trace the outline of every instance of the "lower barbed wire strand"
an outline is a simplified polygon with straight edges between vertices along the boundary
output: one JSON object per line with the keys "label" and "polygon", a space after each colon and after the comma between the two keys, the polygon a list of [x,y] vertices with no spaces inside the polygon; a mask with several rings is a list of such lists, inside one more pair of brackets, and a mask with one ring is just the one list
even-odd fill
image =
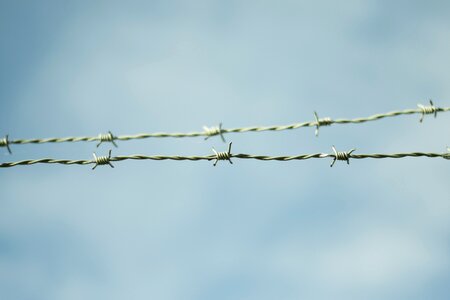
{"label": "lower barbed wire strand", "polygon": [[418,157],[439,158],[446,158],[450,155],[447,153],[427,153],[417,152],[413,152],[411,153],[405,153],[383,154],[351,154],[350,157],[354,159],[361,159],[372,158],[376,159],[391,158],[399,158],[414,157]]}
{"label": "lower barbed wire strand", "polygon": [[132,155],[130,156],[119,156],[113,157],[109,160],[111,161],[115,161],[134,160],[174,160],[178,161],[189,160],[189,161],[210,160],[215,159],[215,157],[211,155],[209,156],[171,156],[155,155],[151,156],[141,155]]}
{"label": "lower barbed wire strand", "polygon": [[[330,119],[330,124],[325,123],[329,118],[321,119],[321,126],[336,124],[357,124],[402,115],[421,114],[423,119],[423,115],[436,112],[445,112],[450,111],[450,107],[444,107],[426,106],[422,105],[418,108],[387,112],[388,113],[376,114],[368,117],[349,119]],[[290,130],[305,127],[317,127],[317,121],[312,121],[308,122],[295,123],[287,125],[258,126],[235,128],[228,129],[222,128],[219,130],[221,134],[213,134],[218,135],[228,133],[260,132],[265,131],[279,131]],[[113,140],[125,141],[137,139],[158,138],[170,138],[199,137],[211,137],[213,132],[207,130],[202,132],[172,133],[163,132],[147,133],[143,133],[132,135],[113,136]],[[99,136],[84,136],[80,137],[45,138],[27,139],[21,139],[9,140],[9,144],[34,144],[51,143],[74,142],[79,142],[83,141],[90,142],[99,140]]]}
{"label": "lower barbed wire strand", "polygon": [[[57,159],[47,158],[31,160],[25,160],[14,162],[8,162],[0,163],[0,168],[7,168],[22,165],[47,164],[78,165],[101,164],[106,163],[106,156],[92,160],[77,160]],[[164,160],[187,161],[199,161],[203,160],[208,161],[217,159],[217,155],[199,156],[174,156],[154,155],[150,156],[136,154],[138,155],[108,157],[107,162],[116,162],[128,160]],[[245,154],[230,154],[229,158],[246,159],[251,159],[265,161],[282,161],[305,160],[315,158],[334,158],[336,154],[318,153],[312,154],[305,154],[286,156],[272,156]],[[450,159],[450,152],[442,153],[410,152],[412,153],[400,153],[384,154],[380,153],[370,154],[355,154],[351,153],[347,154],[348,158],[355,159],[365,159],[369,158],[378,159],[391,158],[396,159],[410,157],[417,157],[440,158]],[[339,157],[343,159],[345,157]]]}
{"label": "lower barbed wire strand", "polygon": [[314,154],[306,154],[290,156],[268,156],[260,155],[240,154],[232,154],[231,158],[232,157],[234,158],[245,159],[251,159],[269,161],[269,160],[282,161],[300,160],[304,160],[312,158],[321,158],[323,157],[323,153],[316,153]]}

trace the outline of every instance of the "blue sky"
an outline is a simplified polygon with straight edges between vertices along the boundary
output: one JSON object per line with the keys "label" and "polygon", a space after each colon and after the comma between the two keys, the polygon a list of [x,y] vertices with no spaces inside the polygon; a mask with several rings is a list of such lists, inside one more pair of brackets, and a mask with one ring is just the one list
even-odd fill
{"label": "blue sky", "polygon": [[[124,162],[92,171],[86,166],[39,165],[0,170],[0,299],[297,299],[448,299],[450,292],[450,208],[449,163],[440,159],[408,159],[400,160],[353,160],[349,166],[341,162],[330,168],[328,159],[284,163],[235,160],[233,165],[221,161],[214,169],[211,162]],[[417,106],[432,98],[438,106],[449,106],[450,5],[445,1],[215,1],[91,1],[1,1],[0,6],[0,135],[9,134],[11,138],[93,135],[111,130],[115,135],[162,131],[198,131],[223,121],[224,127],[282,124],[312,120],[314,109],[323,117],[350,118]],[[420,125],[418,116],[405,116],[366,124],[324,127],[316,139],[313,128],[273,133],[227,134],[235,152],[279,155],[331,151],[331,144],[342,150],[357,148],[357,153],[419,151],[442,152],[449,143],[450,118],[443,113],[435,119],[428,115]],[[211,155],[211,147],[226,149],[220,138],[152,139],[119,143],[112,155],[143,154]],[[103,156],[112,147],[106,143],[96,150],[95,143],[69,143],[65,144],[12,146],[13,156],[0,148],[0,162],[43,157],[90,159],[94,151]]]}

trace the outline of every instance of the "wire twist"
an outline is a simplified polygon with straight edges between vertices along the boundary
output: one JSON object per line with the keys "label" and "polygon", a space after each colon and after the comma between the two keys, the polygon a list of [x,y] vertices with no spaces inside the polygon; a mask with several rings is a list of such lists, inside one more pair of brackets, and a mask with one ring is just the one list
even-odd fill
{"label": "wire twist", "polygon": [[417,105],[421,111],[422,115],[420,121],[421,124],[426,114],[434,114],[435,119],[437,116],[437,112],[439,111],[443,111],[443,109],[438,107],[435,107],[432,100],[430,98],[429,103],[430,101],[430,106],[425,106],[421,104],[419,104]]}
{"label": "wire twist", "polygon": [[101,156],[97,157],[95,152],[94,154],[93,152],[94,162],[95,164],[92,169],[93,171],[97,166],[101,165],[105,165],[107,164],[112,168],[114,168],[110,161],[111,161],[111,150],[109,150],[109,155],[107,156]]}
{"label": "wire twist", "polygon": [[347,164],[349,164],[349,159],[351,156],[352,152],[353,152],[357,149],[351,149],[350,151],[344,152],[338,152],[335,147],[336,146],[332,146],[332,149],[334,153],[334,155],[332,155],[334,158],[330,166],[330,167],[334,167],[333,166],[337,160],[340,160],[347,161]]}
{"label": "wire twist", "polygon": [[450,147],[447,147],[447,152],[449,153],[447,153],[442,157],[445,159],[450,160]]}
{"label": "wire twist", "polygon": [[323,118],[319,118],[319,117],[316,111],[314,111],[314,118],[315,116],[316,125],[315,136],[317,137],[319,133],[319,130],[320,126],[330,126],[334,122],[331,118],[327,117]]}
{"label": "wire twist", "polygon": [[92,136],[64,137],[42,138],[8,140],[8,144],[36,144],[51,143],[74,142],[79,142],[84,141],[89,142],[101,140],[97,147],[103,142],[112,142],[117,147],[114,141],[117,140],[125,141],[137,139],[158,138],[164,138],[168,137],[177,138],[206,136],[205,140],[212,136],[219,135],[225,143],[224,134],[235,133],[273,131],[278,131],[291,130],[306,127],[316,127],[316,135],[318,135],[320,126],[325,126],[337,124],[358,124],[404,115],[421,114],[423,118],[419,119],[422,123],[425,114],[437,114],[437,112],[450,112],[450,107],[435,107],[432,101],[430,101],[431,106],[418,105],[418,108],[387,112],[388,113],[375,114],[370,116],[351,119],[336,119],[324,118],[320,119],[315,113],[315,121],[296,123],[286,125],[264,126],[257,126],[236,128],[224,129],[221,123],[219,127],[214,127],[210,128],[205,126],[204,131],[192,132],[181,132],[169,133],[165,132],[143,133],[132,135],[113,136],[112,133],[102,135]]}
{"label": "wire twist", "polygon": [[184,156],[176,155],[172,156],[160,155],[152,155],[150,156],[139,154],[111,157],[111,150],[108,157],[97,157],[94,153],[94,160],[74,160],[62,159],[46,158],[25,160],[13,162],[6,162],[0,163],[0,168],[8,168],[23,165],[46,164],[79,165],[90,165],[95,164],[94,168],[98,165],[104,165],[108,164],[112,167],[111,162],[115,162],[129,160],[153,160],[160,161],[164,160],[187,161],[205,161],[218,160],[230,160],[231,157],[239,159],[247,159],[263,161],[281,161],[286,162],[291,161],[315,159],[332,157],[336,160],[346,160],[348,164],[348,159],[400,159],[410,157],[416,158],[420,157],[435,158],[443,158],[450,161],[450,147],[447,148],[448,151],[443,153],[418,152],[398,153],[383,153],[361,154],[352,154],[354,149],[348,152],[338,152],[333,148],[334,154],[321,153],[303,154],[284,156],[277,156],[246,154],[231,154],[231,144],[228,151],[220,154],[215,151],[216,155],[198,156]]}
{"label": "wire twist", "polygon": [[4,138],[0,139],[0,147],[6,147],[10,155],[11,153],[12,155],[12,152],[9,146],[9,141],[8,137],[10,136],[6,135]]}
{"label": "wire twist", "polygon": [[212,149],[215,155],[215,161],[213,165],[215,167],[219,160],[227,160],[231,163],[229,164],[233,164],[232,160],[231,162],[232,153],[231,155],[231,150],[232,142],[230,142],[228,147],[228,151],[226,152],[217,152],[213,147]]}
{"label": "wire twist", "polygon": [[114,140],[117,138],[111,133],[113,132],[109,131],[108,133],[104,134],[100,133],[98,137],[99,142],[100,141],[97,145],[98,148],[103,142],[111,142],[116,148],[118,147]]}
{"label": "wire twist", "polygon": [[219,126],[211,127],[203,126],[204,132],[205,136],[206,134],[205,140],[206,140],[213,136],[220,135],[221,138],[223,142],[227,142],[226,141],[223,135],[222,123],[219,123]]}

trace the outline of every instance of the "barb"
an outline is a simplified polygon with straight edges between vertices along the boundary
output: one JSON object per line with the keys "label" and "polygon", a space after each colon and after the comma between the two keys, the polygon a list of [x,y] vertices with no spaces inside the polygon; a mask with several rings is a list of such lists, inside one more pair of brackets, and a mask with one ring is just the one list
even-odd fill
{"label": "barb", "polygon": [[97,149],[103,142],[111,142],[116,148],[118,147],[114,140],[117,138],[111,133],[113,132],[110,131],[106,134],[99,134],[98,138],[99,142],[97,145]]}
{"label": "barb", "polygon": [[132,135],[113,136],[111,132],[105,135],[93,136],[53,138],[31,139],[23,139],[9,140],[9,144],[34,144],[51,143],[74,142],[79,142],[83,141],[90,142],[95,141],[106,142],[112,142],[116,147],[115,140],[125,141],[137,139],[158,138],[165,138],[170,137],[174,138],[197,137],[202,136],[207,139],[213,136],[220,135],[223,141],[225,142],[224,134],[229,133],[259,132],[266,131],[280,131],[296,129],[304,127],[316,127],[316,135],[318,135],[320,126],[329,126],[335,124],[358,124],[366,122],[374,121],[390,117],[394,117],[402,115],[421,114],[420,123],[426,114],[434,114],[436,118],[437,112],[445,112],[450,111],[450,107],[446,107],[442,108],[434,106],[433,102],[430,100],[431,106],[426,106],[419,104],[417,108],[398,111],[394,111],[381,114],[376,114],[365,118],[345,119],[339,119],[323,118],[321,120],[315,112],[315,120],[307,122],[297,123],[287,125],[269,126],[262,126],[246,127],[226,129],[222,128],[222,124],[217,127],[204,127],[204,131],[200,132],[176,133],[157,132],[155,133],[143,133]]}
{"label": "barb", "polygon": [[212,149],[215,154],[215,158],[216,160],[213,165],[215,167],[219,160],[227,160],[231,163],[229,164],[233,164],[232,160],[231,162],[232,153],[231,155],[231,150],[232,142],[230,142],[228,147],[228,151],[226,152],[217,152],[213,147]]}
{"label": "barb", "polygon": [[443,109],[441,108],[436,108],[434,105],[432,100],[430,98],[429,103],[430,101],[430,106],[425,106],[421,104],[418,104],[418,106],[421,111],[422,115],[420,121],[421,124],[426,114],[434,114],[435,119],[437,116],[437,112],[443,111]]}
{"label": "barb", "polygon": [[352,154],[356,149],[351,149],[350,151],[346,152],[340,152],[336,151],[336,149],[334,145],[333,144],[332,149],[334,153],[334,158],[330,166],[330,167],[334,167],[333,166],[337,160],[342,160],[347,161],[348,166],[349,164],[349,158],[350,158]]}
{"label": "barb", "polygon": [[214,167],[219,160],[227,160],[231,163],[231,158],[244,159],[249,159],[263,161],[282,161],[305,160],[316,158],[325,158],[334,157],[331,167],[336,160],[345,160],[348,164],[350,159],[368,159],[366,158],[379,159],[390,158],[397,159],[409,157],[417,157],[442,158],[450,160],[450,152],[440,153],[415,152],[405,153],[399,153],[385,154],[381,153],[369,154],[353,154],[354,149],[347,152],[338,152],[334,149],[332,154],[323,153],[303,154],[288,156],[275,156],[244,154],[232,154],[231,151],[231,142],[227,152],[215,152],[215,154],[206,156],[172,156],[156,155],[148,156],[139,154],[135,155],[111,157],[111,150],[109,156],[97,157],[95,154],[93,160],[71,160],[47,158],[32,160],[26,160],[15,162],[6,162],[0,164],[0,168],[7,168],[22,165],[47,164],[80,165],[87,165],[94,164],[93,170],[99,165],[109,165],[113,167],[111,162],[116,162],[128,160],[155,160],[159,161],[163,160],[188,161],[208,161],[215,160]]}
{"label": "barb", "polygon": [[10,142],[8,139],[10,137],[7,135],[5,135],[5,137],[1,139],[0,140],[0,147],[6,147],[10,155],[11,153],[12,155],[12,152],[9,146]]}
{"label": "barb", "polygon": [[107,164],[112,168],[114,168],[110,161],[111,161],[111,150],[109,150],[109,155],[107,156],[102,156],[98,157],[97,158],[96,153],[93,153],[94,160],[95,164],[92,169],[93,171],[97,166],[101,165],[105,165]]}
{"label": "barb", "polygon": [[334,123],[332,119],[328,117],[320,119],[318,116],[317,112],[314,111],[314,116],[316,121],[316,125],[315,136],[317,137],[319,133],[319,130],[320,126],[329,126]]}
{"label": "barb", "polygon": [[205,133],[206,136],[205,139],[206,140],[213,136],[217,135],[221,135],[220,136],[223,142],[227,142],[226,141],[223,135],[222,122],[221,124],[220,122],[218,127],[211,127],[203,126]]}

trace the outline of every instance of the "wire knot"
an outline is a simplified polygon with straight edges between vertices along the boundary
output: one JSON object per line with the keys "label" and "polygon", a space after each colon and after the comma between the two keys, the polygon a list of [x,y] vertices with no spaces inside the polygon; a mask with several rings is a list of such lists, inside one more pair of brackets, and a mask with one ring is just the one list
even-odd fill
{"label": "wire knot", "polygon": [[212,149],[215,155],[215,161],[213,165],[215,167],[219,160],[227,160],[231,163],[229,164],[233,164],[232,160],[231,162],[232,153],[231,155],[231,150],[232,142],[230,142],[228,147],[228,151],[226,152],[217,152],[213,147]]}
{"label": "wire knot", "polygon": [[421,104],[419,104],[417,105],[421,111],[422,115],[420,121],[420,123],[422,123],[425,115],[428,114],[434,114],[435,119],[437,116],[437,112],[442,111],[442,108],[436,107],[434,105],[432,100],[430,98],[429,103],[430,101],[430,106],[425,106]]}
{"label": "wire knot", "polygon": [[110,142],[116,147],[118,147],[114,140],[117,138],[117,137],[113,135],[111,131],[107,132],[109,133],[104,134],[100,133],[98,137],[99,142],[100,141],[97,145],[98,148],[103,142]]}
{"label": "wire knot", "polygon": [[316,122],[316,126],[315,135],[318,136],[319,132],[320,125],[321,126],[330,126],[332,123],[333,125],[333,120],[331,118],[327,117],[323,118],[319,118],[318,114],[314,110],[314,115]]}
{"label": "wire knot", "polygon": [[10,155],[11,153],[12,155],[12,152],[9,146],[9,143],[8,136],[7,134],[4,138],[0,139],[0,147],[6,147]]}
{"label": "wire knot", "polygon": [[351,154],[357,149],[351,149],[350,151],[344,152],[338,152],[335,147],[336,146],[332,146],[332,147],[334,154],[335,155],[330,155],[334,157],[334,158],[330,166],[330,167],[334,167],[333,166],[337,160],[347,161],[347,164],[349,164],[349,158],[351,158]]}
{"label": "wire knot", "polygon": [[226,142],[225,139],[223,135],[222,123],[220,123],[219,126],[211,127],[203,126],[204,131],[206,136],[205,139],[206,140],[213,136],[220,135],[221,138],[223,142]]}
{"label": "wire knot", "polygon": [[447,149],[448,153],[444,154],[443,158],[449,160],[450,160],[450,147],[447,147]]}
{"label": "wire knot", "polygon": [[94,152],[93,155],[95,164],[92,169],[93,171],[97,166],[102,165],[107,165],[107,164],[112,168],[114,168],[110,161],[111,161],[111,150],[109,150],[109,155],[107,156],[98,156],[98,158]]}

